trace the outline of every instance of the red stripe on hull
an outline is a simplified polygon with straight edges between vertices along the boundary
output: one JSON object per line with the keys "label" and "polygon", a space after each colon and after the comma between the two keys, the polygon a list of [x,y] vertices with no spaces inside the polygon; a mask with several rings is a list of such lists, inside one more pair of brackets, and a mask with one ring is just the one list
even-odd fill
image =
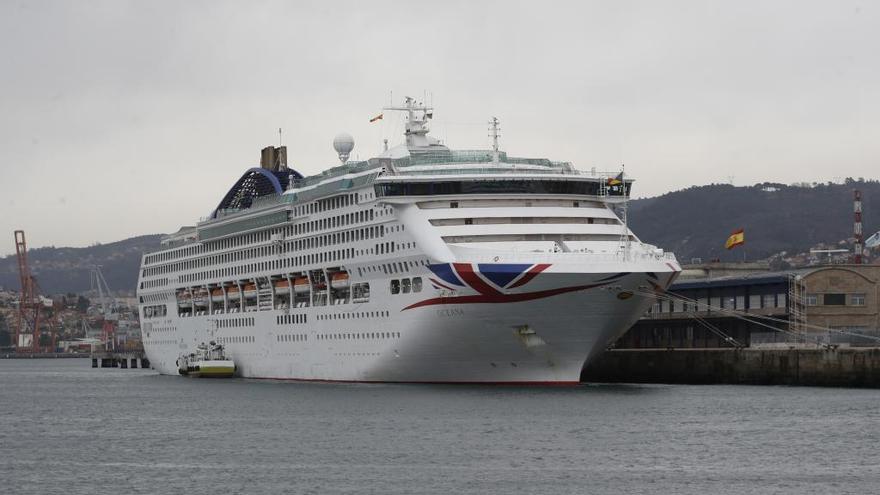
{"label": "red stripe on hull", "polygon": [[429,278],[430,281],[436,286],[438,286],[452,291],[457,290],[443,284],[437,280],[433,278]]}
{"label": "red stripe on hull", "polygon": [[404,308],[401,311],[412,309],[424,306],[454,304],[483,303],[505,303],[527,301],[544,298],[566,293],[594,288],[605,284],[590,285],[560,288],[530,293],[514,294],[485,294],[465,296],[434,298],[418,302]]}
{"label": "red stripe on hull", "polygon": [[524,285],[530,281],[540,273],[545,270],[551,266],[551,264],[538,264],[531,268],[522,278],[508,288],[515,288]]}
{"label": "red stripe on hull", "polygon": [[349,384],[417,384],[428,385],[432,384],[437,385],[481,385],[504,386],[574,386],[579,385],[583,382],[577,381],[489,381],[394,381],[372,380],[344,380],[322,379],[290,378],[256,377],[240,377],[244,379],[286,381],[308,383]]}
{"label": "red stripe on hull", "polygon": [[470,264],[462,263],[453,263],[455,270],[465,283],[482,294],[487,295],[500,295],[499,291],[489,285],[474,273],[472,266]]}

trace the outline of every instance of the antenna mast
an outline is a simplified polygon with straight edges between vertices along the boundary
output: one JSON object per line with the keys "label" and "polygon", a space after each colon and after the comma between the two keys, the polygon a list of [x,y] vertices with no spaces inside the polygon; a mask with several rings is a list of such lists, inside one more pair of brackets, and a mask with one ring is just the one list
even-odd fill
{"label": "antenna mast", "polygon": [[488,136],[492,138],[493,148],[493,163],[499,163],[499,148],[498,139],[500,136],[500,123],[497,117],[493,116],[489,122],[490,128],[489,126],[490,135]]}
{"label": "antenna mast", "polygon": [[423,103],[418,103],[414,98],[406,96],[404,106],[399,107],[390,105],[382,109],[406,112],[407,116],[405,127],[406,142],[408,147],[427,147],[430,143],[426,135],[429,130],[427,121],[433,118],[433,108]]}

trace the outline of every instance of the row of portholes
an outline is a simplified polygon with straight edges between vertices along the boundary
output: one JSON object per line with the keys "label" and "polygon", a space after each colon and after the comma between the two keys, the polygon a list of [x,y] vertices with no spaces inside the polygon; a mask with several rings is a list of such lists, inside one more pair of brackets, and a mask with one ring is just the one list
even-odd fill
{"label": "row of portholes", "polygon": [[218,338],[218,342],[226,344],[245,343],[255,343],[255,336],[231,336],[229,337],[224,337]]}
{"label": "row of portholes", "polygon": [[391,313],[388,311],[372,311],[368,312],[337,313],[330,314],[318,315],[318,320],[327,320],[350,319],[372,318],[383,317],[388,317]]}
{"label": "row of portholes", "polygon": [[364,333],[345,333],[323,334],[317,335],[318,340],[354,340],[377,339],[383,339],[400,338],[400,332],[368,332]]}
{"label": "row of portholes", "polygon": [[226,328],[248,326],[255,326],[255,318],[233,318],[226,320],[218,320],[218,328]]}
{"label": "row of portholes", "polygon": [[276,317],[276,324],[280,325],[287,324],[302,324],[307,322],[307,314],[289,314],[287,315],[281,315]]}
{"label": "row of portholes", "polygon": [[275,336],[278,342],[302,342],[308,340],[307,335],[303,334],[283,334]]}

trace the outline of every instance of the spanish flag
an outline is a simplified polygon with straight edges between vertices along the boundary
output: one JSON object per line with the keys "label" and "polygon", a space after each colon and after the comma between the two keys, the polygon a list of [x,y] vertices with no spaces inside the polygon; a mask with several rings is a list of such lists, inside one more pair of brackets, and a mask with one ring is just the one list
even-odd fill
{"label": "spanish flag", "polygon": [[730,235],[725,244],[725,248],[729,250],[739,245],[744,244],[744,229],[740,229],[735,231]]}
{"label": "spanish flag", "polygon": [[612,186],[619,185],[623,183],[623,172],[621,172],[615,177],[609,177],[607,181],[607,186]]}
{"label": "spanish flag", "polygon": [[372,123],[376,121],[381,120],[383,119],[383,115],[381,112],[380,114],[370,119],[369,122]]}

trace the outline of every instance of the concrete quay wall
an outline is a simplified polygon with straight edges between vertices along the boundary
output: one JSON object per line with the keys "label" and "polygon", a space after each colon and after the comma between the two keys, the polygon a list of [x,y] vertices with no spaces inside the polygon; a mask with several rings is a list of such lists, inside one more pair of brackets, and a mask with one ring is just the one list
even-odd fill
{"label": "concrete quay wall", "polygon": [[677,349],[673,350],[641,349],[609,350],[592,360],[582,372],[582,382],[636,383],[713,384],[748,384],[865,387],[880,388],[880,348],[844,348],[833,349],[811,348],[776,349]]}

